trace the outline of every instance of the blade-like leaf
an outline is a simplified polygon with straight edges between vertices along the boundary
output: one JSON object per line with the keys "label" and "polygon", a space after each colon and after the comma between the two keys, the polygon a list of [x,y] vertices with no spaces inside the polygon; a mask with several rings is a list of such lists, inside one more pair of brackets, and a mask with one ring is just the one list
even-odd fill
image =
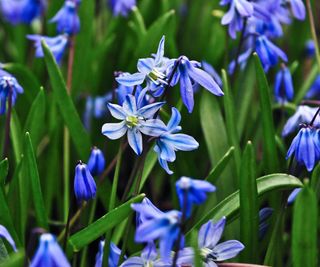
{"label": "blade-like leaf", "polygon": [[0,162],[0,188],[2,188],[3,187],[8,173],[9,167],[9,163],[7,158],[6,158]]}
{"label": "blade-like leaf", "polygon": [[84,159],[88,158],[91,145],[89,137],[83,126],[73,102],[67,92],[65,83],[61,73],[50,50],[46,44],[42,41],[42,47],[44,51],[46,65],[48,70],[51,83],[53,90],[56,95],[57,102],[61,112],[63,119],[69,130],[70,134],[80,158]]}
{"label": "blade-like leaf", "polygon": [[140,202],[145,196],[145,194],[140,194],[118,207],[114,209],[91,224],[85,228],[70,237],[69,243],[72,247],[74,251],[78,251],[82,248],[87,245],[101,236],[109,230],[118,225],[129,216],[132,211],[131,206],[132,203]]}

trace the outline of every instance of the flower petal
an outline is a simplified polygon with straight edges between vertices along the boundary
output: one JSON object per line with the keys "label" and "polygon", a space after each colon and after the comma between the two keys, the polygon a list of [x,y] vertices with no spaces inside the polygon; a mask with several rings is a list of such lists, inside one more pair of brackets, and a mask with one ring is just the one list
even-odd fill
{"label": "flower petal", "polygon": [[[174,131],[176,130],[180,123],[181,119],[181,115],[179,111],[174,107],[172,109],[172,114],[170,119],[167,125],[168,131]],[[177,129],[181,130],[181,128],[179,128]]]}
{"label": "flower petal", "polygon": [[213,255],[215,255],[217,261],[222,261],[230,259],[238,255],[238,253],[244,249],[244,245],[240,242],[236,240],[229,240],[215,246],[212,251]]}
{"label": "flower petal", "polygon": [[130,113],[132,115],[136,115],[137,111],[137,109],[136,98],[132,95],[130,94],[126,96],[123,105],[124,110],[126,110],[126,113]]}
{"label": "flower petal", "polygon": [[16,253],[17,249],[14,241],[10,234],[4,226],[0,225],[0,237],[6,239]]}
{"label": "flower petal", "polygon": [[108,108],[112,116],[117,119],[121,120],[125,120],[125,119],[127,115],[123,107],[120,106],[116,104],[108,103]]}
{"label": "flower petal", "polygon": [[150,119],[145,121],[141,120],[139,123],[139,131],[146,135],[157,137],[164,133],[166,131],[166,127],[164,123],[161,120],[157,119]]}
{"label": "flower petal", "polygon": [[191,136],[184,134],[167,134],[161,138],[171,143],[175,148],[175,149],[183,151],[191,151],[198,148],[199,147],[199,143]]}
{"label": "flower petal", "polygon": [[155,66],[155,60],[152,58],[142,58],[144,59],[139,59],[138,62],[137,67],[140,73],[143,73],[144,75],[148,75],[153,69]]}
{"label": "flower petal", "polygon": [[128,141],[129,144],[134,151],[137,155],[141,155],[142,154],[143,146],[142,139],[142,135],[138,129],[134,128],[132,129],[128,129],[127,133]]}
{"label": "flower petal", "polygon": [[135,74],[130,74],[122,75],[116,78],[116,81],[121,84],[127,86],[133,86],[142,84],[144,82],[146,75],[142,73],[133,73]]}
{"label": "flower petal", "polygon": [[155,114],[165,103],[166,102],[155,102],[157,103],[150,104],[146,106],[145,106],[138,110],[138,114],[147,119],[152,118]]}
{"label": "flower petal", "polygon": [[108,137],[109,139],[114,140],[121,138],[125,133],[126,133],[127,129],[125,122],[126,121],[123,121],[119,123],[107,123],[102,126],[102,134]]}
{"label": "flower petal", "polygon": [[185,105],[190,113],[192,112],[194,105],[194,98],[193,93],[194,95],[192,84],[190,79],[186,72],[186,70],[182,70],[184,71],[181,71],[180,80],[180,91],[182,100]]}

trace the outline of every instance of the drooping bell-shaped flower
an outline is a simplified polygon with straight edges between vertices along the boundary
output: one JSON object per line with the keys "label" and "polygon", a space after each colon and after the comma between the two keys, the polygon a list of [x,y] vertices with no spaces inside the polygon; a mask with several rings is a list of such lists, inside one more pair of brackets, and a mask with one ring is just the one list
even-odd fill
{"label": "drooping bell-shaped flower", "polygon": [[57,29],[58,33],[62,34],[65,33],[69,35],[74,35],[78,33],[80,29],[80,21],[77,10],[78,3],[74,0],[66,0],[64,4],[60,10],[59,9],[58,13],[49,21],[57,24]]}
{"label": "drooping bell-shaped flower", "polygon": [[[110,242],[110,247],[108,261],[108,266],[111,267],[117,267],[120,265],[118,265],[121,253],[121,250],[112,242]],[[99,243],[99,247],[98,252],[96,255],[95,263],[95,267],[101,267],[103,266],[104,248],[105,244],[105,240],[101,240]],[[124,258],[126,259],[126,255]]]}
{"label": "drooping bell-shaped flower", "polygon": [[311,39],[307,41],[306,41],[304,49],[305,51],[306,56],[311,58],[315,56],[315,45],[313,40]]}
{"label": "drooping bell-shaped flower", "polygon": [[96,195],[96,185],[95,181],[90,172],[87,165],[83,163],[80,161],[77,165],[75,169],[74,186],[74,190],[77,201],[80,203],[83,201],[87,201],[94,198]]}
{"label": "drooping bell-shaped flower", "polygon": [[262,240],[266,233],[268,229],[270,224],[269,220],[273,213],[273,209],[269,207],[264,207],[266,208],[262,208],[259,212],[259,240]]}
{"label": "drooping bell-shaped flower", "polygon": [[128,15],[136,5],[136,0],[109,0],[109,5],[112,10],[114,16],[118,16],[120,15],[124,17],[127,17]]}
{"label": "drooping bell-shaped flower", "polygon": [[289,0],[289,1],[293,15],[293,16],[299,20],[304,20],[306,15],[306,10],[304,4],[302,0]]}
{"label": "drooping bell-shaped flower", "polygon": [[54,236],[50,234],[42,234],[40,237],[40,241],[39,246],[32,260],[31,259],[30,267],[69,267],[71,266],[59,245]]}
{"label": "drooping bell-shaped flower", "polygon": [[275,79],[274,92],[275,98],[277,102],[282,103],[289,101],[293,99],[294,93],[292,77],[290,71],[287,67],[283,65],[277,74]]}
{"label": "drooping bell-shaped flower", "polygon": [[105,158],[103,152],[98,148],[97,147],[93,147],[87,164],[89,170],[92,175],[93,176],[97,176],[101,175],[105,168]]}
{"label": "drooping bell-shaped flower", "polygon": [[6,228],[2,225],[0,225],[0,238],[3,238],[11,245],[12,249],[16,252],[17,250],[15,242]]}

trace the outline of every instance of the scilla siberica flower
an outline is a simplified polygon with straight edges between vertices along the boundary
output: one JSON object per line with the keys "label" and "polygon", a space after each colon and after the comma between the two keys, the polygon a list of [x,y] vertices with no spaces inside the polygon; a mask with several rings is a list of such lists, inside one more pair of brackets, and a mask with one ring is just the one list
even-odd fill
{"label": "scilla siberica flower", "polygon": [[80,203],[83,201],[87,201],[94,198],[96,194],[96,184],[86,164],[85,164],[80,161],[77,165],[75,169],[74,186],[74,190],[77,201]]}
{"label": "scilla siberica flower", "polygon": [[57,32],[60,33],[65,33],[71,35],[77,34],[79,32],[80,28],[80,20],[77,11],[77,2],[74,0],[66,0],[63,6],[58,12],[50,21],[50,22],[58,24],[57,25]]}
{"label": "scilla siberica flower", "polygon": [[[171,60],[171,63],[168,64],[168,73],[175,71],[170,86],[175,86],[180,80],[180,92],[182,100],[184,104],[187,108],[190,114],[192,112],[194,105],[194,92],[193,88],[194,84],[198,84],[206,89],[213,94],[218,96],[222,96],[224,94],[219,86],[215,81],[208,73],[201,69],[200,70],[201,64],[195,61],[190,61],[186,56],[182,56],[175,60]],[[175,69],[176,63],[178,66],[176,70]]]}
{"label": "scilla siberica flower", "polygon": [[289,149],[287,153],[287,159],[293,155],[298,163],[304,164],[309,172],[313,169],[316,163],[320,158],[320,147],[319,130],[311,126],[305,126],[300,129],[297,135],[293,140]]}
{"label": "scilla siberica flower", "polygon": [[40,237],[40,241],[39,246],[30,264],[30,267],[69,267],[71,266],[68,261],[59,245],[56,240],[54,236],[50,234],[42,234]]}
{"label": "scilla siberica flower", "polygon": [[306,99],[317,98],[315,99],[320,99],[320,75],[318,75],[314,81],[310,88],[305,96]]}
{"label": "scilla siberica flower", "polygon": [[35,52],[35,56],[39,58],[44,57],[44,54],[42,48],[41,41],[44,40],[46,44],[47,44],[54,56],[57,62],[60,63],[62,59],[63,55],[68,44],[68,37],[66,34],[62,34],[55,37],[50,37],[38,35],[27,35],[27,38],[32,41],[34,41],[34,46],[36,50]]}
{"label": "scilla siberica flower", "polygon": [[0,69],[0,115],[4,114],[6,111],[7,101],[10,94],[11,96],[12,105],[14,105],[16,101],[17,97],[18,94],[22,94],[24,89],[20,86],[15,77],[12,76],[12,75],[5,71]]}
{"label": "scilla siberica flower", "polygon": [[139,243],[149,242],[153,242],[154,240],[159,239],[160,256],[162,261],[167,262],[170,260],[170,254],[173,246],[175,242],[178,237],[180,230],[180,226],[181,214],[179,211],[173,210],[166,212],[162,212],[155,209],[147,203],[142,203],[138,204],[132,204],[131,206],[139,215],[143,219],[136,229],[135,237],[135,241]]}
{"label": "scilla siberica flower", "polygon": [[99,148],[95,147],[94,146],[91,150],[91,152],[87,165],[90,172],[93,176],[96,176],[101,175],[104,170],[106,164],[105,163],[105,158],[103,153]]}
{"label": "scilla siberica flower", "polygon": [[141,155],[143,149],[142,134],[156,137],[166,130],[165,124],[161,120],[152,118],[165,102],[158,102],[139,108],[139,102],[143,100],[143,95],[139,96],[138,100],[132,95],[127,95],[125,101],[122,106],[115,104],[108,103],[108,107],[110,112],[112,116],[121,121],[120,123],[107,123],[103,125],[102,130],[102,134],[113,140],[120,138],[127,133],[128,142],[131,147],[137,155]]}
{"label": "scilla siberica flower", "polygon": [[114,16],[116,16],[120,15],[124,17],[127,17],[128,15],[136,5],[136,0],[109,0],[109,4]]}
{"label": "scilla siberica flower", "polygon": [[15,242],[6,228],[2,225],[0,225],[0,238],[2,238],[6,239],[9,244],[11,245],[12,249],[16,252],[17,250]]}
{"label": "scilla siberica flower", "polygon": [[181,134],[177,133],[182,129],[179,125],[181,118],[180,112],[176,108],[172,108],[172,115],[166,127],[166,131],[165,131],[157,138],[156,143],[154,150],[158,155],[158,159],[159,163],[164,170],[169,174],[174,174],[169,168],[167,162],[171,162],[175,161],[176,157],[175,151],[181,150],[182,151],[190,151],[198,148],[199,146],[198,142],[192,137],[185,134]]}
{"label": "scilla siberica flower", "polygon": [[311,40],[306,41],[304,49],[306,54],[306,56],[311,58],[314,57],[315,53],[315,46],[314,41],[310,39]]}
{"label": "scilla siberica flower", "polygon": [[293,15],[294,15],[294,17],[300,20],[304,20],[306,15],[306,10],[304,4],[302,0],[289,0],[289,1]]}
{"label": "scilla siberica flower", "polygon": [[273,213],[273,209],[269,207],[264,207],[266,208],[262,208],[259,212],[259,240],[262,240],[265,235],[266,234],[270,224],[269,220]]}
{"label": "scilla siberica flower", "polygon": [[291,74],[289,69],[288,69],[284,64],[276,75],[274,89],[275,98],[277,102],[282,103],[286,102],[288,100],[292,100],[294,95],[293,83]]}
{"label": "scilla siberica flower", "polygon": [[[110,242],[110,248],[108,260],[108,266],[111,267],[118,267],[119,259],[120,259],[121,251],[113,242]],[[99,243],[99,247],[98,252],[96,255],[95,267],[102,267],[103,261],[104,251],[105,241],[103,240],[102,239]],[[124,258],[126,259],[126,255]]]}
{"label": "scilla siberica flower", "polygon": [[147,58],[139,59],[137,64],[137,68],[139,72],[132,74],[122,75],[116,78],[117,82],[123,85],[127,86],[131,86],[140,85],[146,80],[147,84],[150,89],[159,86],[163,84],[167,84],[166,80],[166,76],[165,72],[167,68],[166,64],[167,60],[164,57],[164,50],[165,36],[163,36],[159,43],[157,52],[153,58]]}
{"label": "scilla siberica flower", "polygon": [[[216,263],[230,259],[238,255],[240,251],[244,250],[244,245],[240,242],[236,240],[229,240],[218,244],[224,230],[226,219],[224,216],[222,219],[215,223],[209,221],[205,224],[200,227],[198,238],[198,246],[200,251],[200,255],[205,267],[219,267]],[[193,261],[190,262],[190,251],[194,251],[192,247],[183,249],[179,260],[183,266],[189,264],[193,264]]]}
{"label": "scilla siberica flower", "polygon": [[176,189],[179,200],[180,206],[181,208],[185,213],[186,218],[189,218],[191,216],[192,208],[193,205],[196,204],[198,205],[204,203],[207,198],[207,193],[214,192],[217,188],[210,183],[206,181],[193,179],[183,176],[176,183]]}

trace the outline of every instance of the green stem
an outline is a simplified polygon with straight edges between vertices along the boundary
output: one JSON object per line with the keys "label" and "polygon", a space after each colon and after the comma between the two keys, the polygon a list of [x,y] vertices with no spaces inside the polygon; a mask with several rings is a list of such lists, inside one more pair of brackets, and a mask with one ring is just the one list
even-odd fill
{"label": "green stem", "polygon": [[68,216],[68,212],[70,204],[70,179],[69,175],[70,171],[70,138],[68,129],[64,126],[63,144],[64,158],[63,163],[64,167],[63,170],[63,174],[64,180],[63,178],[64,190],[64,221],[67,221]]}

